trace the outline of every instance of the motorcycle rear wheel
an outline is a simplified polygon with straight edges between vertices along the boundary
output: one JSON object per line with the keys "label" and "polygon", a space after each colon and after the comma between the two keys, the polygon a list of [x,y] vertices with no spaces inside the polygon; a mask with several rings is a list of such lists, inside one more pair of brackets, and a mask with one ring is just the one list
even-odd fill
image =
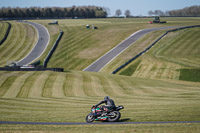
{"label": "motorcycle rear wheel", "polygon": [[108,117],[108,121],[111,122],[115,122],[119,120],[121,116],[121,113],[118,111],[114,111],[108,114],[111,116]]}
{"label": "motorcycle rear wheel", "polygon": [[86,122],[89,123],[93,122],[95,119],[93,115],[93,113],[92,115],[91,113],[87,115],[86,118]]}

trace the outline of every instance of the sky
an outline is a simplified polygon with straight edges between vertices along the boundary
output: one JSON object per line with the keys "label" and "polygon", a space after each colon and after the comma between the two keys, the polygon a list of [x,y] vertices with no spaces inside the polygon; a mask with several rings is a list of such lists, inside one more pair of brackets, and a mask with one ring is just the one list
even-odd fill
{"label": "sky", "polygon": [[35,6],[40,7],[70,7],[74,5],[77,6],[85,6],[92,5],[97,6],[106,7],[110,9],[110,13],[109,17],[115,15],[115,11],[119,8],[122,12],[123,15],[125,11],[126,10],[130,10],[132,16],[140,16],[140,15],[144,16],[148,15],[148,11],[153,10],[153,11],[158,9],[164,11],[178,9],[180,9],[194,5],[200,5],[200,0],[0,0],[0,7],[31,7]]}

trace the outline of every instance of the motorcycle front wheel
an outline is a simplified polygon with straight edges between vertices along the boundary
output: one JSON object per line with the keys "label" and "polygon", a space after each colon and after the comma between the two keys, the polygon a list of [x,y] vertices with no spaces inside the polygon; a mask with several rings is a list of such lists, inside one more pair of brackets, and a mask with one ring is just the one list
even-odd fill
{"label": "motorcycle front wheel", "polygon": [[93,122],[95,120],[94,115],[90,113],[90,115],[89,113],[86,117],[86,122],[89,123]]}
{"label": "motorcycle front wheel", "polygon": [[111,122],[115,122],[119,120],[121,116],[121,113],[118,111],[114,111],[110,113],[109,114],[108,121]]}

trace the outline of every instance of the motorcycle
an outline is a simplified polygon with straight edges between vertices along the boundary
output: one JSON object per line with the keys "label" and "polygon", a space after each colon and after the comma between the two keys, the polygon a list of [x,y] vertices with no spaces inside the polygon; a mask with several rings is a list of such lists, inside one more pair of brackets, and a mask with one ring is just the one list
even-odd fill
{"label": "motorcycle", "polygon": [[117,106],[112,109],[108,111],[104,111],[102,107],[94,106],[91,108],[91,112],[86,116],[86,122],[89,123],[93,122],[94,121],[102,121],[115,122],[119,120],[121,116],[121,113],[119,112],[122,108],[123,109],[125,108],[122,106]]}

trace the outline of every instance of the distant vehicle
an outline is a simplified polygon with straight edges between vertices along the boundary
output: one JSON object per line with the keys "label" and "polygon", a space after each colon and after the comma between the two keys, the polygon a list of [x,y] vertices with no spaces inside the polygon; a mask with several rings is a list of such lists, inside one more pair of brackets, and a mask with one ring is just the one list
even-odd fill
{"label": "distant vehicle", "polygon": [[86,25],[86,29],[98,29],[98,27],[93,25],[89,26],[91,25]]}
{"label": "distant vehicle", "polygon": [[58,24],[58,21],[54,21],[50,23],[48,23],[49,25]]}
{"label": "distant vehicle", "polygon": [[150,24],[157,23],[166,23],[166,21],[160,21],[160,17],[159,16],[155,16],[154,20],[149,22]]}

